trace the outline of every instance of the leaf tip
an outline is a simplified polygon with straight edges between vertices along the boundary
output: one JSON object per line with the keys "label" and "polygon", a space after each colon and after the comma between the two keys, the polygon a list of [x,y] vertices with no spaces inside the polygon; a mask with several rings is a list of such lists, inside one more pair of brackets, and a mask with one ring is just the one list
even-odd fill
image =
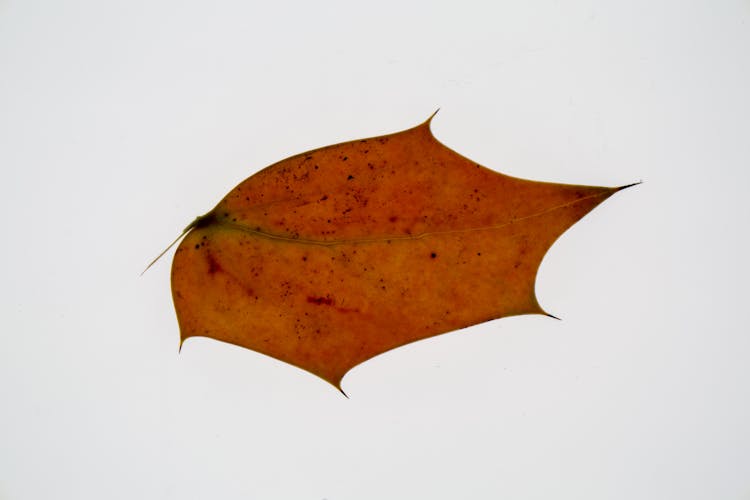
{"label": "leaf tip", "polygon": [[341,382],[342,378],[338,378],[338,380],[334,380],[324,379],[336,388],[342,395],[348,399],[350,399],[348,395],[346,393],[342,388],[341,386]]}
{"label": "leaf tip", "polygon": [[615,188],[615,192],[624,190],[625,189],[638,185],[642,184],[643,182],[643,180],[639,180],[638,182],[631,183],[626,185]]}
{"label": "leaf tip", "polygon": [[433,119],[440,110],[439,108],[433,112],[426,120],[413,128],[409,129],[411,131],[416,131],[422,134],[426,134],[434,140],[434,135],[431,129],[431,123]]}
{"label": "leaf tip", "polygon": [[421,128],[426,127],[429,131],[431,123],[431,122],[440,110],[440,108],[438,108],[422,123],[416,128]]}

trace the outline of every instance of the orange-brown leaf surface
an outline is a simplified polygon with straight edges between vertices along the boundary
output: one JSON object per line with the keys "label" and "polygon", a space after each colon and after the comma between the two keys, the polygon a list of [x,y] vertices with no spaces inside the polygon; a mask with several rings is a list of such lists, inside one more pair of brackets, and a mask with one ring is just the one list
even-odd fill
{"label": "orange-brown leaf surface", "polygon": [[268,167],[240,183],[214,209],[191,224],[173,259],[172,289],[182,340],[195,336],[209,337],[255,350],[314,373],[340,389],[340,380],[352,367],[376,355],[408,343],[497,318],[523,314],[545,314],[534,293],[536,272],[546,251],[563,232],[619,188],[556,184],[523,180],[494,172],[452,151],[433,137],[429,121],[399,133],[334,145],[293,156]]}

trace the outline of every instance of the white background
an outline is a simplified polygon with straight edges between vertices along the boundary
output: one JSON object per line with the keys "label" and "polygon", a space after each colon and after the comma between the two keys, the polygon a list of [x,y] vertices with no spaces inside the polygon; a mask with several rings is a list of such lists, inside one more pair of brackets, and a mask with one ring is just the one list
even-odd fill
{"label": "white background", "polygon": [[[457,2],[326,2],[2,0],[0,4],[1,327],[0,332],[0,498],[5,499],[586,499],[750,499],[750,330],[748,326],[750,138],[750,6],[747,0]],[[336,142],[402,130],[421,122],[440,106],[432,131],[443,143],[488,167],[523,178],[598,185],[644,184],[615,195],[560,238],[541,266],[537,287],[541,305],[564,321],[535,316],[499,320],[417,343],[378,357],[354,369],[342,382],[350,400],[313,375],[250,351],[206,339],[191,339],[178,356],[178,331],[169,288],[170,254],[141,278],[143,267],[192,220],[253,172],[291,154]]]}

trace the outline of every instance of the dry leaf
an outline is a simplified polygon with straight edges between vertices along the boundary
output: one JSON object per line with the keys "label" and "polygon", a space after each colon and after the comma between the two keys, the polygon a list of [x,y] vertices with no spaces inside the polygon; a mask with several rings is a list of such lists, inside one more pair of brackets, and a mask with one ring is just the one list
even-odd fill
{"label": "dry leaf", "polygon": [[191,224],[173,259],[172,287],[182,340],[195,336],[205,336],[249,348],[307,370],[340,388],[341,379],[352,367],[376,355],[411,342],[497,318],[523,314],[546,314],[537,301],[534,289],[536,272],[546,251],[565,230],[619,189],[534,182],[499,174],[465,158],[438,142],[430,132],[430,121],[399,133],[329,146],[285,159],[251,176],[230,192],[214,209]]}

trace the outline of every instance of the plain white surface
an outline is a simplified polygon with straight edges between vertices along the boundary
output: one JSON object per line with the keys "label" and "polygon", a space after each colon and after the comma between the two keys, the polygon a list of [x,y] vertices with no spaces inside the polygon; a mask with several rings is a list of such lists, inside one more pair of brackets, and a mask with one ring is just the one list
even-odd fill
{"label": "plain white surface", "polygon": [[[750,499],[750,339],[747,316],[750,140],[750,4],[746,1],[319,2],[0,1],[0,155],[3,220],[0,355],[0,499],[496,499]],[[528,316],[496,321],[401,348],[355,368],[343,381],[350,401],[314,376],[256,353],[202,338],[189,341],[180,354],[168,280],[171,254],[140,278],[143,266],[187,224],[254,171],[291,154],[337,142],[396,131],[417,124],[440,106],[432,130],[443,143],[490,168],[524,178],[597,185],[645,184],[615,195],[561,238],[542,264],[537,287],[541,304],[564,321]]]}

